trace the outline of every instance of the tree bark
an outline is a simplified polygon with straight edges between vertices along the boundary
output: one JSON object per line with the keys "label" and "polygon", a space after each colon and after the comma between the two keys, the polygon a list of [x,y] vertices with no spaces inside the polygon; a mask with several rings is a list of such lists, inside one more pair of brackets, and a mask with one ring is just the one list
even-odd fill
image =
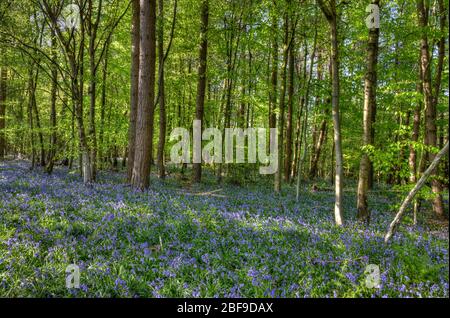
{"label": "tree bark", "polygon": [[[242,24],[242,13],[238,16],[235,15],[235,9],[236,3],[232,1],[232,10],[233,14],[230,21],[227,17],[224,20],[225,27],[226,49],[227,60],[226,77],[224,84],[225,89],[224,94],[225,101],[224,118],[222,130],[222,147],[225,147],[225,129],[231,127],[232,107],[232,95],[234,84],[234,80],[233,75],[234,75],[237,56],[240,41]],[[217,172],[217,179],[218,183],[221,183],[223,175],[223,163],[220,163]]]}
{"label": "tree bark", "polygon": [[50,145],[50,149],[48,153],[48,160],[46,168],[46,173],[51,174],[53,170],[55,155],[56,155],[57,135],[57,126],[56,103],[57,91],[58,71],[56,66],[57,60],[57,50],[56,35],[53,29],[51,35],[52,58],[51,81],[52,79],[51,96],[51,111],[50,116],[51,130]]}
{"label": "tree bark", "polygon": [[135,151],[136,129],[136,122],[138,102],[139,81],[140,47],[140,7],[139,0],[132,0],[132,20],[131,35],[132,39],[131,60],[131,77],[130,100],[130,116],[128,136],[128,152],[127,175],[128,180],[130,183],[133,171]]}
{"label": "tree bark", "polygon": [[[301,96],[299,100],[299,106],[297,112],[296,121],[295,138],[293,156],[293,162],[291,170],[291,181],[297,173],[298,164],[300,156],[300,150],[301,146],[300,144],[302,133],[302,127],[301,123],[302,117],[305,101],[305,96]],[[304,41],[303,66],[301,70],[298,62],[296,66],[297,77],[300,79],[301,83],[306,83],[307,75],[307,60],[308,54],[307,41]],[[301,90],[302,86],[300,86],[299,91]],[[300,73],[303,75],[300,78]]]}
{"label": "tree bark", "polygon": [[[195,118],[198,120],[203,121],[204,111],[204,105],[206,82],[207,56],[207,51],[208,43],[207,38],[208,18],[209,10],[208,5],[208,0],[203,0],[201,10],[201,41],[199,53],[198,83],[197,89],[196,110]],[[193,163],[193,182],[201,182],[201,163]],[[200,126],[200,131],[202,131],[203,122]]]}
{"label": "tree bark", "polygon": [[[107,159],[104,153],[105,146],[104,143],[105,118],[106,98],[107,78],[108,70],[109,48],[109,43],[107,43],[104,60],[103,59],[102,78],[102,88],[101,92],[100,111],[99,143],[98,152],[99,164],[99,168],[102,169]],[[123,163],[125,164],[127,157],[124,157]]]}
{"label": "tree bark", "polygon": [[[367,68],[365,77],[364,100],[363,123],[363,147],[369,147],[373,145],[372,123],[373,113],[376,103],[377,73],[378,51],[379,28],[371,28],[369,31],[368,47],[367,52]],[[370,171],[370,159],[367,152],[367,149],[364,149],[360,161],[359,176],[357,194],[357,216],[358,220],[366,223],[370,223],[370,210],[368,209],[367,196],[369,187]],[[379,5],[379,0],[373,0],[371,3],[377,6]]]}
{"label": "tree bark", "polygon": [[[414,110],[413,119],[413,123],[411,141],[409,148],[409,156],[408,161],[410,174],[409,177],[409,183],[416,183],[417,179],[417,152],[415,148],[416,144],[419,140],[420,128],[420,121],[422,106],[423,103],[421,99],[417,104]],[[423,94],[422,84],[420,79],[416,85],[417,93]],[[421,74],[419,77],[422,78]]]}
{"label": "tree bark", "polygon": [[337,14],[336,9],[336,0],[330,0],[330,6],[325,5],[324,0],[318,0],[319,5],[329,24],[331,29],[331,59],[332,65],[331,70],[332,74],[332,113],[334,133],[335,166],[335,202],[334,213],[336,225],[341,226],[343,223],[342,203],[343,189],[343,161],[341,139],[340,117],[339,108],[340,85],[339,72],[339,58]]}
{"label": "tree bark", "polygon": [[276,113],[275,113],[277,101],[278,72],[278,36],[277,38],[278,23],[275,12],[272,13],[272,23],[271,27],[273,36],[272,37],[272,42],[271,57],[272,61],[271,68],[270,88],[269,97],[269,128],[276,128]]}
{"label": "tree bark", "polygon": [[34,169],[35,166],[36,154],[34,139],[34,130],[33,109],[33,105],[35,97],[35,87],[33,67],[34,67],[34,63],[31,63],[30,67],[29,65],[28,92],[28,103],[27,108],[28,122],[30,133],[29,139],[30,137],[31,153],[32,156],[31,161],[31,165],[30,169]]}
{"label": "tree bark", "polygon": [[[289,62],[288,60],[289,68],[289,74],[288,97],[287,124],[286,133],[286,145],[285,158],[284,177],[286,182],[290,182],[291,171],[292,159],[292,149],[293,113],[294,86],[294,56],[295,52],[293,42],[289,49]],[[294,36],[294,34],[291,35]]]}
{"label": "tree bark", "polygon": [[284,30],[283,57],[281,72],[281,86],[280,90],[279,111],[277,132],[278,136],[278,161],[279,165],[274,177],[274,191],[278,194],[281,190],[281,181],[283,161],[284,131],[285,104],[286,82],[286,73],[288,60],[289,46],[289,18],[287,13],[285,13]]}
{"label": "tree bark", "polygon": [[[296,199],[297,203],[299,201],[300,189],[301,176],[302,168],[304,162],[307,154],[307,134],[308,112],[309,114],[308,108],[306,103],[305,101],[304,108],[305,115],[304,116],[302,125],[300,141],[299,146],[299,153],[298,168],[297,173],[296,194]],[[303,154],[301,154],[302,149],[303,150]],[[303,148],[302,147],[302,143],[303,145],[304,143]]]}
{"label": "tree bark", "polygon": [[158,84],[159,122],[159,138],[157,154],[158,174],[159,178],[165,178],[164,150],[165,143],[166,125],[166,112],[165,93],[164,70],[164,9],[163,0],[158,0],[158,42],[158,55],[159,65]]}
{"label": "tree bark", "polygon": [[136,127],[136,144],[133,171],[131,182],[133,187],[142,190],[148,188],[150,183],[150,174],[152,153],[153,133],[154,98],[155,78],[156,42],[156,0],[141,0],[140,5],[140,30],[147,30],[147,32],[141,32],[140,41],[139,86],[138,103]]}
{"label": "tree bark", "polygon": [[[437,129],[436,125],[437,111],[437,97],[433,96],[432,87],[430,50],[428,42],[428,37],[426,33],[426,28],[428,27],[429,9],[429,3],[425,4],[423,0],[417,0],[417,6],[419,25],[422,31],[420,43],[420,66],[422,74],[422,79],[425,114],[425,145],[428,147],[437,147]],[[433,200],[433,210],[438,218],[445,218],[445,215],[441,192],[442,188],[438,179],[434,176],[432,180],[432,190],[435,197]],[[435,91],[436,96],[439,96],[440,81],[442,70],[442,66],[440,70],[439,67],[436,74]],[[424,162],[429,162],[433,160],[436,155],[428,148],[425,152]],[[440,13],[444,16],[444,11]],[[438,54],[442,54],[441,50]]]}
{"label": "tree bark", "polygon": [[7,71],[5,67],[1,67],[0,70],[0,159],[3,159],[6,154],[6,147],[5,126],[6,121],[5,118],[6,109],[7,87]]}
{"label": "tree bark", "polygon": [[316,144],[311,145],[314,147],[312,159],[309,174],[310,179],[314,179],[317,177],[317,173],[318,165],[322,148],[326,138],[328,126],[328,121],[329,111],[327,108],[325,111],[325,115],[326,117],[322,120],[319,131],[319,136]]}
{"label": "tree bark", "polygon": [[[315,178],[317,174],[317,166],[319,161],[322,145],[325,140],[328,127],[327,126],[329,112],[328,108],[325,108],[325,118],[323,119],[319,136],[319,143],[316,144],[313,140],[312,146],[314,147],[314,155],[313,153],[309,171],[309,175],[311,179]],[[316,53],[317,43],[317,29],[314,35],[314,48],[311,58],[308,81],[306,88],[306,103],[308,103],[309,97],[309,93],[313,71],[314,57]],[[320,63],[321,55],[321,51],[319,50],[317,58],[318,63],[317,68],[317,80],[320,81],[322,80],[322,64]],[[319,93],[317,93],[316,98],[315,105],[316,109],[320,106],[321,100]],[[327,97],[327,103],[330,104],[330,99]],[[323,130],[323,135],[321,134]]]}
{"label": "tree bark", "polygon": [[89,36],[89,43],[88,47],[90,76],[89,83],[89,95],[90,99],[89,118],[88,139],[90,150],[91,174],[92,172],[93,182],[96,178],[97,162],[97,149],[96,126],[95,119],[96,103],[97,71],[95,55],[96,57],[96,44],[97,32],[101,14],[102,4],[102,0],[97,4],[98,10],[94,21],[93,18],[93,0],[88,0],[88,12],[87,21]]}
{"label": "tree bark", "polygon": [[45,167],[45,155],[44,140],[43,136],[42,129],[39,112],[37,107],[37,103],[35,94],[36,90],[38,75],[37,77],[37,73],[34,82],[34,86],[32,102],[32,109],[35,115],[36,123],[36,127],[38,131],[39,144],[40,148],[40,165],[41,167]]}

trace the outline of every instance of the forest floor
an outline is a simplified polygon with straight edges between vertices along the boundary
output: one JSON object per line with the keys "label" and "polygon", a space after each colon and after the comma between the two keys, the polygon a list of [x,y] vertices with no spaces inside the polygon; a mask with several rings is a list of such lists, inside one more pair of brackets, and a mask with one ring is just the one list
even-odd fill
{"label": "forest floor", "polygon": [[[404,195],[380,186],[371,194],[372,222],[367,228],[355,222],[355,187],[346,188],[344,200],[346,226],[339,228],[334,225],[333,216],[334,195],[332,191],[310,191],[306,184],[300,194],[300,201],[296,203],[294,186],[285,186],[281,195],[274,194],[269,181],[242,186],[227,184],[218,185],[206,172],[205,184],[191,187],[173,174],[162,181],[153,176],[151,190],[143,192],[134,191],[124,184],[125,173],[119,172],[99,172],[98,183],[88,187],[83,185],[77,171],[58,166],[52,175],[48,175],[38,168],[31,172],[27,161],[0,161],[0,297],[26,296],[45,297],[266,297],[448,297],[449,284],[448,226],[431,222],[431,216],[427,205],[419,216],[419,226],[412,227],[410,214],[403,221],[399,231],[387,247],[383,242],[383,236]],[[66,267],[72,263],[80,266],[80,289],[66,289]],[[380,267],[381,280],[379,288],[367,288],[365,270],[369,263]],[[448,210],[448,193],[444,201]]]}

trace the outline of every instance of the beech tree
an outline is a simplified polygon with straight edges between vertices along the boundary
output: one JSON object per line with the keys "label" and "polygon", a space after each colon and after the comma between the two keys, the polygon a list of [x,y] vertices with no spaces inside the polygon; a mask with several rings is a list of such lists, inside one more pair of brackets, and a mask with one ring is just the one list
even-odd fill
{"label": "beech tree", "polygon": [[5,154],[6,150],[5,126],[6,103],[7,99],[7,71],[5,67],[1,67],[0,70],[0,158],[3,158]]}
{"label": "beech tree", "polygon": [[133,171],[131,181],[132,186],[138,189],[143,189],[148,188],[150,181],[150,172],[153,147],[152,143],[153,139],[155,84],[156,40],[156,0],[145,1],[141,0],[140,5],[140,32],[139,75],[139,81],[138,104],[136,122],[135,153],[133,165]]}
{"label": "beech tree", "polygon": [[322,0],[318,0],[319,5],[327,20],[330,28],[331,56],[332,93],[332,114],[334,130],[335,169],[335,204],[334,211],[335,221],[338,226],[343,224],[342,202],[343,198],[343,160],[341,134],[339,104],[340,90],[339,67],[339,56],[338,33],[338,15],[335,0],[331,0],[327,6]]}
{"label": "beech tree", "polygon": [[[205,95],[206,83],[207,55],[208,41],[207,36],[209,9],[209,5],[208,0],[203,0],[201,6],[201,23],[200,38],[201,40],[199,54],[198,81],[197,90],[196,111],[195,116],[196,120],[203,121],[204,107]],[[193,182],[201,182],[201,163],[194,163],[193,168]],[[202,124],[200,128],[204,125]]]}
{"label": "beech tree", "polygon": [[[420,65],[423,96],[425,111],[425,137],[424,144],[428,147],[425,152],[423,164],[433,161],[435,154],[432,148],[437,146],[437,131],[436,124],[437,112],[436,108],[437,104],[437,99],[433,93],[433,88],[431,66],[430,48],[426,29],[428,26],[430,12],[429,2],[421,0],[417,0],[417,5],[418,23],[421,31],[420,48]],[[441,192],[442,188],[439,180],[433,177],[432,182],[432,190],[435,197],[433,200],[433,210],[439,218],[445,218]],[[441,39],[438,56],[438,66],[435,79],[434,94],[439,94],[445,46],[445,39]],[[439,10],[441,17],[441,28],[445,23],[445,9],[442,1],[440,1]]]}
{"label": "beech tree", "polygon": [[[373,146],[373,130],[372,126],[373,112],[375,111],[376,99],[377,73],[378,50],[379,28],[375,24],[375,27],[369,29],[369,34],[367,52],[367,66],[364,87],[364,102],[363,125],[363,147],[369,147]],[[371,170],[371,165],[367,150],[363,150],[360,163],[357,200],[358,218],[361,221],[369,223],[370,219],[370,212],[368,208],[367,196],[367,192],[369,188],[369,182]],[[379,6],[379,1],[375,0],[371,1],[371,5]]]}
{"label": "beech tree", "polygon": [[139,0],[132,0],[132,17],[131,36],[132,40],[131,47],[131,61],[130,100],[130,108],[128,138],[128,153],[127,178],[130,183],[133,171],[135,151],[136,125],[137,111],[138,103],[139,81],[140,49],[140,5]]}

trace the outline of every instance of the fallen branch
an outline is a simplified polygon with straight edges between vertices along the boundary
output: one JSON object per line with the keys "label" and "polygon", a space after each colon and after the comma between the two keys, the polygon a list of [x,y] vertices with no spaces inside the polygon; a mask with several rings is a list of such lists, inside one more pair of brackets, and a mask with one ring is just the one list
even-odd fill
{"label": "fallen branch", "polygon": [[409,204],[417,193],[423,186],[428,178],[432,173],[438,164],[441,158],[448,152],[449,146],[448,140],[445,145],[439,152],[434,159],[430,165],[413,188],[406,197],[393,221],[391,223],[386,234],[384,240],[386,244],[394,233],[400,221],[402,216]]}
{"label": "fallen branch", "polygon": [[220,189],[218,189],[206,192],[198,192],[194,193],[182,191],[185,195],[203,196],[211,196],[222,197],[226,197],[225,195],[215,194],[215,192],[217,192],[222,191],[221,187]]}

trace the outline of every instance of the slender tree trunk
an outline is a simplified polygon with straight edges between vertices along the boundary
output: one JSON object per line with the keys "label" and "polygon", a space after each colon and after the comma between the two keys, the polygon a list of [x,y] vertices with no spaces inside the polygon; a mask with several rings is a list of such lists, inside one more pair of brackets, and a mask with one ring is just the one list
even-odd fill
{"label": "slender tree trunk", "polygon": [[[88,21],[89,43],[88,47],[89,63],[90,74],[89,83],[89,95],[90,99],[89,116],[88,140],[90,147],[90,158],[93,180],[94,182],[96,178],[96,159],[97,153],[96,130],[95,118],[96,96],[96,78],[95,43],[97,31],[97,24],[92,22],[92,0],[88,0]],[[101,8],[101,1],[99,6]]]}
{"label": "slender tree trunk", "polygon": [[315,145],[313,143],[313,152],[311,164],[309,174],[310,179],[315,179],[317,175],[317,173],[318,165],[322,148],[323,144],[324,144],[327,133],[328,125],[328,121],[329,111],[327,108],[325,111],[325,115],[326,117],[322,120],[319,131],[319,136],[317,141]]}
{"label": "slender tree trunk", "polygon": [[6,149],[5,126],[5,121],[6,123],[5,117],[6,109],[7,87],[7,71],[5,67],[1,67],[0,70],[0,159],[3,159],[6,154]]}
{"label": "slender tree trunk", "polygon": [[[292,149],[293,111],[294,87],[294,54],[295,54],[293,42],[292,41],[289,51],[289,74],[288,97],[287,125],[286,132],[286,151],[285,158],[284,177],[286,182],[290,182],[290,177],[292,161]],[[294,34],[291,35],[294,36]]]}
{"label": "slender tree trunk", "polygon": [[[102,169],[106,160],[104,153],[105,146],[104,141],[105,119],[106,98],[107,78],[108,70],[109,48],[110,43],[107,43],[104,60],[103,59],[102,78],[102,88],[101,92],[100,111],[100,116],[99,139],[98,152],[99,164],[99,168]],[[126,162],[126,158],[124,156],[124,162]]]}
{"label": "slender tree trunk", "polygon": [[83,182],[86,184],[91,184],[94,180],[91,158],[90,147],[86,131],[84,117],[84,104],[83,100],[84,94],[84,52],[85,34],[84,23],[85,17],[83,16],[80,22],[80,31],[81,35],[80,44],[80,51],[78,61],[75,56],[75,53],[71,53],[70,58],[72,74],[71,81],[72,79],[72,95],[74,96],[75,104],[75,115],[78,126],[79,140],[80,152],[79,157],[81,174],[83,178]]}
{"label": "slender tree trunk", "polygon": [[73,165],[74,158],[75,154],[75,140],[76,142],[75,133],[75,114],[76,110],[75,109],[75,103],[73,98],[72,97],[72,102],[71,121],[71,150],[70,152],[68,165],[69,169],[72,169]]}
{"label": "slender tree trunk", "polygon": [[[328,127],[328,122],[329,110],[326,106],[324,113],[325,113],[325,117],[322,122],[319,134],[319,139],[317,144],[313,137],[313,144],[312,142],[313,152],[311,162],[309,170],[309,175],[312,180],[317,176],[317,168],[323,143],[324,143]],[[317,71],[317,80],[320,81],[322,80],[322,66],[320,63],[321,51],[319,51]],[[314,61],[312,57],[311,62],[310,71],[307,90],[309,96],[309,91],[310,83],[312,75],[312,66]],[[317,92],[316,97],[315,106],[316,109],[320,107],[321,99],[319,94]],[[313,56],[316,50],[317,36],[317,30],[314,37],[314,49]],[[330,104],[330,100],[328,97],[326,100],[327,104]]]}
{"label": "slender tree trunk", "polygon": [[128,152],[127,175],[128,180],[130,183],[133,171],[135,151],[136,129],[136,123],[138,102],[139,80],[140,49],[140,7],[139,0],[132,0],[132,26],[131,35],[132,39],[131,68],[131,78],[130,101],[130,116],[128,136]]}
{"label": "slender tree trunk", "polygon": [[[195,116],[196,120],[203,121],[204,113],[204,105],[206,82],[207,56],[207,51],[208,43],[207,39],[208,17],[209,12],[208,4],[208,0],[203,0],[201,10],[201,41],[199,53],[198,83],[197,89],[196,112]],[[193,182],[201,182],[201,163],[193,163]],[[202,131],[203,123],[200,126],[200,131]],[[196,158],[201,160],[201,153],[200,158]]]}
{"label": "slender tree trunk", "polygon": [[[36,87],[34,89],[33,101],[32,106],[34,113],[36,121],[36,127],[38,131],[39,144],[40,150],[40,165],[41,167],[45,167],[45,155],[44,140],[43,136],[41,123],[38,109],[37,107],[37,103],[35,93]],[[37,85],[37,79],[36,77],[35,84],[36,85]]]}
{"label": "slender tree trunk", "polygon": [[32,156],[31,161],[31,165],[30,169],[34,169],[35,166],[36,154],[34,139],[34,129],[33,110],[33,106],[35,95],[34,73],[33,70],[34,64],[32,63],[29,67],[28,90],[28,104],[27,111],[30,134],[29,139],[30,137],[31,153]]}
{"label": "slender tree trunk", "polygon": [[[297,203],[299,201],[300,189],[301,177],[303,165],[303,162],[304,164],[307,153],[307,133],[308,115],[309,113],[308,108],[306,103],[305,102],[304,108],[305,114],[303,119],[301,136],[300,138],[299,149],[299,153],[298,168],[297,173],[296,194],[296,199]],[[303,150],[303,154],[301,154],[302,149]],[[303,144],[303,149],[302,147]]]}
{"label": "slender tree trunk", "polygon": [[[300,147],[300,139],[302,133],[301,130],[301,121],[304,104],[304,96],[301,96],[299,100],[299,106],[297,112],[296,120],[295,137],[293,155],[293,163],[291,169],[291,181],[296,175],[298,166],[298,162]],[[297,75],[301,82],[299,83],[305,83],[307,74],[306,66],[307,62],[307,43],[308,42],[304,41],[303,67],[300,71],[300,63],[295,63]],[[298,91],[300,91],[302,86],[300,86]],[[299,75],[302,71],[302,76]]]}
{"label": "slender tree trunk", "polygon": [[275,113],[277,102],[278,73],[278,41],[277,34],[276,30],[278,29],[278,23],[275,12],[272,13],[272,25],[271,25],[273,32],[272,40],[271,59],[272,59],[271,70],[270,88],[269,97],[269,128],[276,128],[276,113]]}
{"label": "slender tree trunk", "polygon": [[88,0],[88,15],[87,19],[88,23],[89,41],[88,51],[89,53],[89,64],[90,72],[89,89],[90,103],[88,136],[90,148],[90,158],[93,181],[96,181],[97,165],[97,148],[96,125],[95,121],[96,101],[97,75],[96,61],[95,57],[96,49],[96,42],[97,32],[101,14],[102,4],[102,0],[97,4],[98,8],[97,14],[93,22],[93,0]]}
{"label": "slender tree trunk", "polygon": [[[445,49],[446,36],[443,34],[438,43],[438,49],[437,64],[434,81],[434,93],[432,101],[435,112],[434,116],[435,120],[434,123],[436,127],[436,120],[438,117],[438,104],[441,91],[441,82],[444,64],[445,54],[446,47]],[[433,202],[433,209],[436,215],[440,218],[447,218],[443,202],[442,193],[443,187],[441,181],[436,177],[440,174],[437,168],[435,171],[435,177],[432,181],[432,190],[435,195]],[[447,17],[447,11],[443,0],[438,0],[438,10],[440,27],[440,31],[444,34],[447,23],[446,19]],[[435,128],[436,134],[434,145],[439,147],[437,132],[437,128]],[[433,160],[436,154],[432,153],[429,160]]]}
{"label": "slender tree trunk", "polygon": [[91,164],[91,160],[88,141],[86,136],[83,115],[83,107],[82,98],[83,98],[81,85],[78,84],[77,75],[72,75],[72,93],[74,97],[75,114],[75,118],[77,122],[78,126],[79,139],[80,153],[80,167],[82,174],[84,183],[89,184],[94,181],[92,173]]}
{"label": "slender tree trunk", "polygon": [[[241,23],[242,22],[241,17],[237,18],[233,14],[233,17],[231,21],[231,25],[227,26],[230,31],[226,30],[226,43],[227,65],[226,78],[224,82],[225,86],[225,90],[224,94],[225,102],[224,117],[222,133],[222,147],[226,146],[225,145],[225,128],[231,128],[232,104],[232,95],[233,91],[234,83],[233,75],[235,71],[235,65],[238,51],[239,47]],[[223,164],[221,163],[218,168],[217,174],[218,178],[218,183],[222,182],[223,172]],[[233,6],[232,10],[234,11],[235,2],[231,5]],[[225,19],[225,24],[228,24],[227,20]]]}
{"label": "slender tree trunk", "polygon": [[[52,86],[51,89],[51,111],[50,116],[51,130],[50,145],[50,149],[48,153],[48,160],[46,168],[46,173],[51,174],[53,170],[55,155],[56,155],[57,135],[57,127],[56,108],[57,86],[58,76],[58,72],[56,66],[52,64],[51,73]],[[51,33],[52,57],[52,63],[56,65],[57,59],[57,48],[56,35],[53,29]]]}
{"label": "slender tree trunk", "polygon": [[[40,118],[37,106],[36,94],[37,84],[39,76],[39,69],[36,70],[35,74],[30,75],[32,76],[31,84],[32,86],[30,92],[31,112],[30,117],[31,115],[31,121],[33,122],[33,112],[35,117],[35,125],[38,132],[37,132],[39,143],[40,150],[39,165],[45,168],[45,154],[43,136]],[[32,68],[32,70],[34,66],[34,62]],[[33,126],[32,122],[31,126]]]}
{"label": "slender tree trunk", "polygon": [[[416,183],[417,179],[417,152],[415,146],[419,139],[420,129],[420,119],[423,101],[419,100],[414,110],[413,119],[413,123],[411,141],[409,148],[409,156],[408,161],[410,174],[409,177],[409,183]],[[419,80],[416,87],[418,93],[423,94],[422,84],[421,80]],[[422,77],[420,71],[420,78]]]}
{"label": "slender tree trunk", "polygon": [[[248,96],[252,96],[253,92],[253,82],[252,75],[253,77],[252,70],[252,59],[253,57],[249,47],[248,53],[249,57],[248,62]],[[250,127],[250,122],[251,104],[252,106],[251,101],[247,102],[246,111],[245,129]]]}
{"label": "slender tree trunk", "polygon": [[283,161],[284,131],[285,98],[286,88],[286,73],[288,60],[289,46],[289,20],[288,15],[286,12],[284,22],[284,32],[283,55],[283,60],[281,72],[281,85],[280,92],[279,111],[277,132],[278,136],[278,161],[279,165],[274,177],[274,191],[278,193],[281,191],[281,181]]}
{"label": "slender tree trunk", "polygon": [[168,46],[166,51],[164,54],[164,11],[163,0],[159,0],[158,3],[159,12],[158,35],[158,52],[159,58],[158,85],[158,102],[160,106],[159,113],[159,137],[157,157],[158,167],[158,174],[160,178],[165,178],[165,169],[164,152],[165,148],[167,119],[166,112],[165,78],[164,70],[165,68],[165,61],[168,55],[173,38],[176,21],[177,9],[177,0],[174,3],[172,27]]}
{"label": "slender tree trunk", "polygon": [[[364,100],[363,123],[363,147],[369,147],[373,145],[372,124],[372,114],[376,104],[377,71],[378,51],[379,28],[371,28],[369,31],[368,47],[367,52],[367,68],[365,77]],[[370,212],[368,208],[367,197],[369,187],[370,169],[370,160],[366,150],[363,150],[360,163],[359,176],[357,195],[357,216],[359,220],[366,223],[370,223]],[[371,3],[377,6],[379,5],[379,0],[375,0]]]}
{"label": "slender tree trunk", "polygon": [[160,179],[165,177],[164,152],[166,129],[166,112],[165,93],[164,70],[164,9],[163,0],[158,0],[158,8],[159,12],[158,17],[158,49],[159,71],[158,78],[159,100],[159,137],[157,157],[158,171],[158,175]]}
{"label": "slender tree trunk", "polygon": [[153,130],[154,100],[156,47],[156,0],[141,0],[140,17],[140,30],[148,30],[141,34],[140,41],[139,85],[138,106],[136,129],[136,145],[133,171],[131,183],[134,188],[141,189],[149,188],[150,180],[150,173],[153,143]]}
{"label": "slender tree trunk", "polygon": [[[422,74],[422,81],[424,97],[425,115],[425,145],[429,147],[437,147],[437,134],[436,121],[437,115],[436,104],[437,98],[433,97],[432,87],[430,50],[428,42],[428,38],[425,30],[428,26],[428,19],[429,11],[428,2],[426,5],[423,0],[417,0],[417,8],[419,21],[419,25],[422,31],[422,34],[420,42],[420,53],[421,61],[420,65]],[[442,188],[436,175],[434,175],[432,181],[432,190],[435,196],[433,200],[433,210],[438,218],[445,218],[445,213],[441,194]],[[427,149],[425,153],[425,162],[429,162],[433,161],[435,154]],[[440,73],[442,72],[442,68],[437,70],[436,76],[435,91],[440,85]],[[439,95],[439,89],[434,93]]]}
{"label": "slender tree trunk", "polygon": [[340,89],[339,76],[339,58],[337,14],[336,9],[336,0],[330,0],[330,6],[325,5],[324,0],[318,0],[320,7],[327,19],[331,29],[331,33],[332,83],[332,113],[334,133],[335,167],[335,206],[334,211],[335,219],[335,223],[339,226],[343,224],[342,200],[343,192],[343,161],[341,139],[339,104]]}

